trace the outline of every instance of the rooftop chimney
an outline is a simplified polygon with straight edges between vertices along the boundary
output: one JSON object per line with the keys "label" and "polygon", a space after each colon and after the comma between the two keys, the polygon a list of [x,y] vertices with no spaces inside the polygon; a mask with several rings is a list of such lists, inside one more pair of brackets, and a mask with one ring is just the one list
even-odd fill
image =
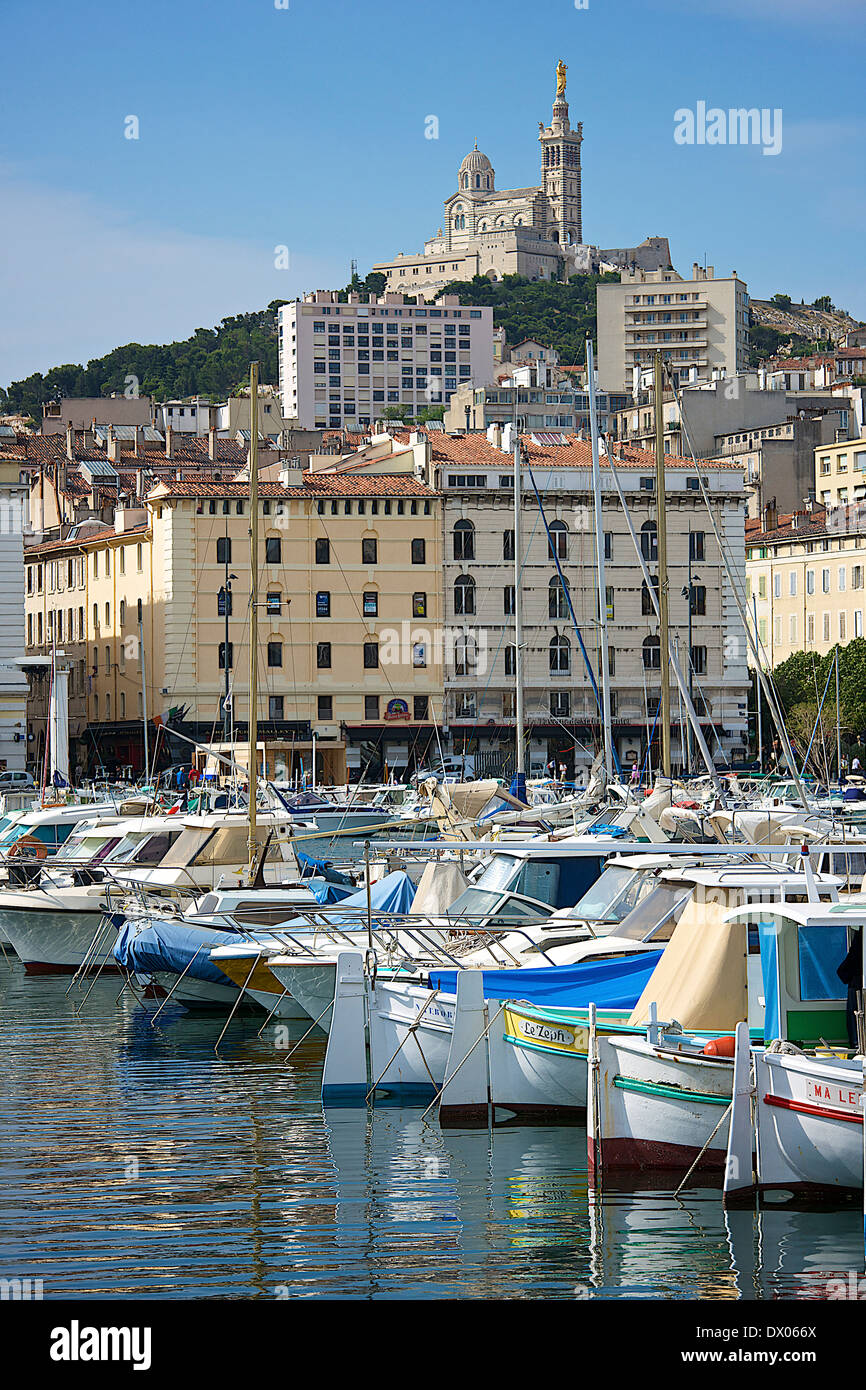
{"label": "rooftop chimney", "polygon": [[165,431],[165,457],[172,460],[174,446],[172,425],[168,424]]}
{"label": "rooftop chimney", "polygon": [[217,440],[217,431],[215,426],[211,425],[208,431],[208,455],[211,462],[215,461],[217,457],[217,450],[216,446]]}
{"label": "rooftop chimney", "polygon": [[764,506],[762,513],[762,524],[764,532],[768,532],[775,529],[777,524],[777,515],[775,497]]}
{"label": "rooftop chimney", "polygon": [[68,421],[66,428],[66,456],[68,460],[74,461],[74,431],[72,422]]}
{"label": "rooftop chimney", "polygon": [[106,450],[107,458],[113,463],[117,461],[118,455],[118,443],[113,424],[109,424],[107,429]]}
{"label": "rooftop chimney", "polygon": [[141,458],[144,453],[142,427],[136,423],[135,427],[134,446],[134,457]]}

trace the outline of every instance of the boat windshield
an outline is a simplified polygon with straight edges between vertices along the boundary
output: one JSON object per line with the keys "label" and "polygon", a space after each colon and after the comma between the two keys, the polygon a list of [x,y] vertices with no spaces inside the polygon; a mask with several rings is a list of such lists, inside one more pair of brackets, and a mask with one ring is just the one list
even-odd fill
{"label": "boat windshield", "polygon": [[106,831],[101,834],[94,833],[70,838],[55,858],[58,864],[76,863],[98,863],[120,843],[121,837],[119,833],[111,837]]}
{"label": "boat windshield", "polygon": [[619,923],[607,922],[598,925],[596,929],[598,935],[613,934],[636,941],[664,942],[669,940],[684,908],[691,896],[692,888],[657,883]]}
{"label": "boat windshield", "polygon": [[639,900],[642,886],[645,894],[651,888],[653,880],[644,870],[612,865],[605,868],[597,880],[575,905],[571,914],[575,918],[593,922],[618,923],[629,913]]}
{"label": "boat windshield", "polygon": [[476,925],[487,919],[495,912],[497,921],[489,924],[493,927],[509,921],[533,921],[543,919],[547,914],[543,907],[511,895],[503,895],[501,891],[488,891],[471,886],[463,892],[449,908],[446,916],[456,924],[459,917],[464,925]]}
{"label": "boat windshield", "polygon": [[125,836],[120,842],[110,857],[111,864],[130,864],[152,866],[159,864],[171,846],[182,832],[179,827],[177,831],[139,832]]}

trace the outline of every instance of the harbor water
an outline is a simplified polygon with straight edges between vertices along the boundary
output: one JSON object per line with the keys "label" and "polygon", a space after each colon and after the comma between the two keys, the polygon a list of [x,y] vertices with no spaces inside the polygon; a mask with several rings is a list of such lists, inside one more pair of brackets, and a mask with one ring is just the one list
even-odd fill
{"label": "harbor water", "polygon": [[588,1197],[585,1130],[577,1125],[443,1131],[419,1109],[323,1110],[318,1098],[325,1039],[317,1033],[301,1043],[302,1024],[262,1026],[264,1014],[235,1017],[215,1055],[224,1015],[189,1015],[171,1004],[155,1019],[113,976],[71,988],[62,976],[26,977],[17,961],[0,961],[2,1065],[0,1080],[0,1278],[39,1280],[43,1298],[254,1298],[759,1299],[826,1299],[863,1265],[862,1213],[857,1207],[723,1212],[719,1191],[696,1182],[677,1197],[636,1176],[633,1190]]}

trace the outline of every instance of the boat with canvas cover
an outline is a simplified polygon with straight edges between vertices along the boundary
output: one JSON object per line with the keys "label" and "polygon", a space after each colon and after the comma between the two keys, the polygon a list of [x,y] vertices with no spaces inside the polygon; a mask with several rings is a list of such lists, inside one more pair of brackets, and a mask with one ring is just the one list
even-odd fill
{"label": "boat with canvas cover", "polygon": [[697,1169],[725,1168],[734,1078],[734,1034],[739,1023],[755,1038],[811,1050],[830,1044],[845,1048],[847,1036],[843,990],[835,971],[851,947],[851,933],[866,917],[866,897],[853,896],[837,903],[786,903],[743,906],[715,921],[697,922],[679,938],[676,932],[659,968],[628,1021],[633,1026],[644,1024],[648,1013],[678,1021],[670,1026],[651,1023],[644,1036],[595,1034],[591,1056],[588,1095],[588,1147],[591,1169],[599,1174],[617,1168],[685,1169],[694,1161]]}

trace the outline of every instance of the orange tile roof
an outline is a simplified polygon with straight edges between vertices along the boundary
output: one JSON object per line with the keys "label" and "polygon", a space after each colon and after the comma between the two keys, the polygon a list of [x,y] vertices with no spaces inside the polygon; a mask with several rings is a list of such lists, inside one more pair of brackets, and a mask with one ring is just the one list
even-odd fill
{"label": "orange tile roof", "polygon": [[[304,485],[286,487],[277,483],[259,482],[259,494],[264,498],[315,498],[320,496],[341,497],[378,497],[401,496],[430,498],[438,495],[435,490],[412,476],[380,474],[363,477],[353,474],[316,474],[304,473]],[[184,481],[164,480],[148,495],[153,499],[175,497],[238,498],[249,497],[249,483],[199,481]]]}
{"label": "orange tile roof", "polygon": [[[429,435],[434,462],[466,466],[505,466],[511,462],[511,456],[498,449],[482,434],[448,435],[437,432]],[[530,435],[522,434],[521,443],[531,464],[543,464],[558,467],[591,468],[591,442],[571,435],[563,445],[548,445],[535,442]],[[614,462],[617,468],[655,470],[655,453],[624,443],[612,444]],[[742,472],[742,467],[729,461],[700,460],[700,467]],[[680,456],[666,455],[666,467],[695,471],[691,460]],[[602,454],[601,465],[605,466],[605,458]]]}

